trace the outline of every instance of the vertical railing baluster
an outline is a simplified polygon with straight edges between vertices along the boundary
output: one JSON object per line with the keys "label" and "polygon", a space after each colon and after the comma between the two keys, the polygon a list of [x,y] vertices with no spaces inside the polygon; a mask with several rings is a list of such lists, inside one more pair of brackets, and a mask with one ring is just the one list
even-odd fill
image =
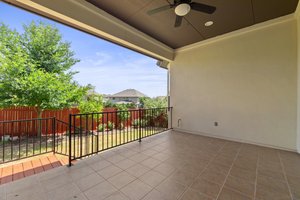
{"label": "vertical railing baluster", "polygon": [[118,145],[118,132],[119,126],[118,113],[118,109],[115,113],[116,125],[115,124],[116,128],[115,126],[116,134],[116,145]]}
{"label": "vertical railing baluster", "polygon": [[103,127],[101,135],[102,135],[101,139],[102,137],[101,141],[102,147],[102,151],[104,148],[104,141],[105,143],[104,138],[105,128],[107,129],[107,125],[105,126],[104,123],[104,115],[105,114],[101,113],[102,127]]}
{"label": "vertical railing baluster", "polygon": [[[11,131],[10,141],[11,147],[11,153],[10,151],[11,155],[11,161],[13,158],[13,130],[11,127],[10,131]],[[12,128],[13,127],[13,121],[11,124]]]}
{"label": "vertical railing baluster", "polygon": [[130,135],[129,141],[132,141],[132,121],[133,123],[132,118],[132,110],[130,110],[130,124],[129,122],[130,128],[130,134],[129,137]]}
{"label": "vertical railing baluster", "polygon": [[82,115],[80,115],[80,137],[79,135],[80,138],[78,142],[80,141],[80,149],[79,147],[80,151],[80,155],[79,153],[80,156],[79,157],[83,156],[82,155]]}
{"label": "vertical railing baluster", "polygon": [[[99,128],[100,124],[99,119],[99,113],[97,113],[97,117],[96,130],[97,135],[95,136],[97,136],[96,141],[97,142],[96,147],[96,152],[100,151],[99,150]],[[103,125],[102,128],[104,128]]]}
{"label": "vertical railing baluster", "polygon": [[[72,119],[73,123],[73,124],[71,128],[73,128],[73,136],[74,134],[73,140],[74,138],[73,147],[74,157],[76,157],[76,155],[79,155],[79,148],[76,148],[76,140],[77,142],[77,146],[79,146],[79,135],[77,131],[78,131],[78,127],[76,130],[76,115],[72,115],[73,121]],[[69,145],[72,149],[72,145],[73,144]],[[79,127],[79,132],[81,129],[81,127]],[[72,141],[69,141],[69,143],[72,143]],[[77,134],[77,138],[76,136]]]}
{"label": "vertical railing baluster", "polygon": [[29,139],[28,126],[28,122],[25,123],[26,138],[26,158],[28,155],[28,147]]}
{"label": "vertical railing baluster", "polygon": [[90,141],[90,136],[88,135],[90,135],[89,131],[90,133],[89,126],[89,122],[88,124],[89,118],[89,114],[87,114],[86,115],[85,114],[86,122],[85,130],[86,128],[85,133],[85,154],[89,153],[88,152],[89,146],[89,142],[87,141]]}
{"label": "vertical railing baluster", "polygon": [[170,113],[170,128],[172,129],[173,128],[172,123],[173,123],[172,120],[172,113],[173,115],[172,111],[173,113],[173,108],[171,106]]}
{"label": "vertical railing baluster", "polygon": [[[127,118],[125,117],[124,117],[125,119],[121,119],[125,121],[120,122],[123,124],[121,125],[122,131],[123,139],[121,144],[125,143],[126,136],[125,138],[126,134],[125,135],[126,130],[125,125],[126,127],[125,120]],[[124,111],[123,114],[123,116],[127,116],[126,115],[127,113],[126,112],[128,111]]]}
{"label": "vertical railing baluster", "polygon": [[[108,148],[108,140],[109,128],[107,128],[106,133],[106,148]],[[106,117],[107,121],[106,119],[107,126],[108,124],[108,112],[106,113],[107,119]]]}
{"label": "vertical railing baluster", "polygon": [[40,142],[39,146],[40,150],[40,154],[41,154],[41,150],[42,148],[41,144],[42,138],[42,122],[44,122],[40,119],[38,120],[39,122],[39,130],[40,134],[39,135],[39,141],[40,139],[39,143]]}
{"label": "vertical railing baluster", "polygon": [[3,136],[2,140],[3,144],[3,156],[2,154],[3,158],[4,159],[2,159],[4,164],[5,160],[5,139],[6,141],[5,134],[5,123],[3,123]]}
{"label": "vertical railing baluster", "polygon": [[[34,151],[35,147],[35,137],[37,137],[33,134],[35,134],[34,132],[32,132],[33,136],[32,141],[33,139],[33,148],[32,152],[33,150],[33,155],[35,155],[35,149]],[[36,121],[33,121],[33,124],[34,128],[33,126],[34,129],[36,133],[36,135],[37,133],[38,134],[36,131],[37,131],[37,127],[36,123],[37,125]]]}
{"label": "vertical railing baluster", "polygon": [[[155,120],[153,120],[152,129],[151,130],[151,134],[154,135],[155,133],[155,129],[156,125],[155,124]],[[155,113],[155,109],[151,109],[151,116],[153,117]]]}
{"label": "vertical railing baluster", "polygon": [[[19,139],[18,137],[19,141],[18,140],[19,143],[19,153],[18,157],[20,160],[21,156],[21,134],[22,134],[20,131],[19,135]],[[19,123],[22,125],[22,122]],[[22,126],[21,125],[21,127],[22,127]]]}
{"label": "vertical railing baluster", "polygon": [[94,115],[92,112],[91,116],[92,114],[92,120],[91,118],[92,121],[91,126],[92,124],[92,129],[91,127],[92,131],[91,129],[92,133],[92,140],[91,149],[91,153],[94,153]]}
{"label": "vertical railing baluster", "polygon": [[53,152],[54,153],[56,153],[56,145],[55,147],[56,143],[56,120],[55,116],[52,120],[52,144],[53,148],[52,146]]}
{"label": "vertical railing baluster", "polygon": [[142,114],[141,109],[139,109],[139,120],[140,120],[138,124],[140,125],[138,125],[139,127],[139,142],[141,142],[141,132],[142,120],[142,116],[141,112]]}
{"label": "vertical railing baluster", "polygon": [[[63,130],[64,130],[63,125],[64,124],[60,123],[56,126],[57,128],[56,129],[58,138],[57,141],[57,148],[59,144],[60,148],[60,153],[61,153],[65,152],[63,150],[64,146],[63,148],[64,144],[63,146],[64,139]],[[65,128],[68,129],[68,128],[69,127]]]}
{"label": "vertical railing baluster", "polygon": [[45,138],[45,149],[46,147],[45,152],[48,152],[48,143],[47,145],[48,141],[48,127],[49,121],[51,122],[53,120],[49,119],[48,121],[48,118],[45,123],[46,123]]}
{"label": "vertical railing baluster", "polygon": [[[73,164],[71,163],[72,159],[72,142],[71,144],[72,138],[71,139],[72,133],[72,114],[69,114],[69,167]],[[75,152],[75,148],[74,147],[74,152]],[[75,157],[75,153],[74,154]],[[74,125],[75,127],[75,124]]]}

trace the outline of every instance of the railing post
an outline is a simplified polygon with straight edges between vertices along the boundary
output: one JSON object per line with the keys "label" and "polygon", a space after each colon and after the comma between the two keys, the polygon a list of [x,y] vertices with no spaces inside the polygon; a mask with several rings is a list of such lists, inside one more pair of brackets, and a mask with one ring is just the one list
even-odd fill
{"label": "railing post", "polygon": [[[72,165],[71,160],[72,162],[72,148],[71,150],[72,144],[72,137],[71,139],[72,133],[72,114],[69,114],[69,167],[73,166]],[[74,151],[75,153],[75,148]]]}
{"label": "railing post", "polygon": [[139,110],[139,142],[141,142],[141,133],[142,119],[142,113],[140,107]]}
{"label": "railing post", "polygon": [[170,120],[170,124],[169,122],[170,126],[169,129],[170,129],[174,128],[172,126],[172,109],[174,108],[170,107],[169,106],[169,111],[170,117],[167,118]]}
{"label": "railing post", "polygon": [[[52,150],[53,148],[53,153],[56,153],[56,148],[55,150],[56,144],[56,119],[57,118],[53,117],[52,122],[52,127],[53,141],[53,146]],[[46,134],[48,134],[47,132]]]}

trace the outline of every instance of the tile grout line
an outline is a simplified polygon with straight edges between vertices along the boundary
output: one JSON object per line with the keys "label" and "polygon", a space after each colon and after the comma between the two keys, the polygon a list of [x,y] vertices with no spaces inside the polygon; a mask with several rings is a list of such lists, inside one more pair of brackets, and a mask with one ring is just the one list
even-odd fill
{"label": "tile grout line", "polygon": [[[92,168],[91,169],[104,179],[104,180],[113,186],[117,191],[118,192],[119,192],[126,197],[130,198],[128,196],[121,191],[121,189],[125,187],[131,183],[137,180],[141,181],[138,177],[133,176],[134,178],[134,179],[125,185],[121,188],[119,189],[111,183],[108,179],[117,175],[123,172],[129,173],[125,170],[119,167],[115,164],[109,161],[105,158],[101,157],[112,165],[117,167],[122,170],[123,171],[121,171],[114,175],[108,178],[105,178],[101,176],[98,172],[99,171],[97,171]],[[142,197],[144,197],[154,189],[153,187],[152,190],[151,190]],[[107,196],[104,200],[108,198],[114,194],[110,194],[112,195]],[[87,199],[88,199],[85,194],[86,193],[82,191],[82,192]],[[123,160],[127,159],[131,160],[131,159],[124,156],[126,158]],[[135,164],[139,164],[139,162],[135,162],[134,160]],[[120,153],[116,152],[117,155],[120,155]],[[147,184],[142,181],[143,183],[149,186],[151,186]],[[104,183],[102,182],[98,184]],[[101,168],[100,172],[102,170]],[[132,176],[131,173],[130,175]]]}
{"label": "tile grout line", "polygon": [[[120,193],[129,198],[128,196],[121,191],[121,189],[125,187],[131,183],[137,180],[140,181],[146,185],[147,185],[152,188],[151,189],[151,190],[145,194],[142,198],[146,197],[146,196],[154,190],[156,190],[156,188],[158,185],[154,187],[150,185],[147,183],[146,183],[140,179],[140,175],[139,177],[132,176],[136,179],[132,181],[121,188],[117,190],[120,192]],[[159,184],[161,184],[163,182],[174,173],[175,173],[176,170],[174,170],[174,172],[164,178]],[[145,160],[143,160],[139,162],[133,161],[136,163],[134,164],[139,164],[143,166],[145,166],[140,163],[144,161]],[[151,169],[143,174],[149,173],[148,172],[153,170],[156,171],[154,170],[155,166],[154,168],[149,168]],[[159,160],[161,163],[159,165],[165,162],[160,160]],[[154,159],[156,159],[151,156],[148,157]],[[147,150],[153,147],[150,147],[145,150]],[[143,151],[139,152],[136,153],[142,153]],[[132,160],[129,158],[129,157],[125,159],[127,159]],[[128,173],[125,169],[124,171],[127,173]],[[156,152],[156,154],[159,153],[161,152]],[[157,173],[161,174],[158,172],[157,172]],[[157,145],[159,145],[158,143]],[[155,144],[154,146],[156,146]],[[145,153],[144,155],[146,155]],[[157,158],[156,160],[158,160]]]}
{"label": "tile grout line", "polygon": [[[133,177],[136,179],[132,180],[132,181],[121,188],[119,189],[117,188],[107,180],[110,178],[107,178],[107,179],[103,177],[105,181],[106,181],[112,185],[116,190],[126,197],[130,198],[128,196],[121,191],[121,189],[125,187],[129,184],[137,180],[142,181],[137,177]],[[129,173],[127,171],[119,167],[114,163],[111,162],[106,159],[108,158],[102,158],[107,161],[112,165],[117,167],[121,169],[122,171],[114,175],[115,176],[123,172]],[[144,197],[154,189],[156,188],[152,188],[152,190],[151,190],[142,197]],[[123,156],[125,159],[123,160],[127,159],[132,160],[129,157]],[[102,177],[96,170],[92,169],[95,172]],[[133,161],[136,163],[134,164],[140,164],[140,162]],[[109,196],[114,195],[112,194],[108,196],[104,199],[111,197]],[[114,152],[118,155],[120,155],[120,153],[118,152]],[[82,190],[83,195],[86,197],[85,193]],[[134,153],[142,153],[140,152],[134,151],[136,152]],[[147,184],[143,182],[145,184],[149,186],[151,186]],[[150,158],[152,157],[150,156],[149,156]],[[166,176],[165,180],[167,178]],[[145,153],[144,155],[146,155]],[[99,184],[101,184],[100,182]]]}
{"label": "tile grout line", "polygon": [[[163,182],[174,173],[175,172],[171,173],[168,177],[167,175],[158,185],[154,187],[150,185],[147,183],[146,183],[139,178],[142,176],[142,175],[138,177],[134,177],[137,179],[135,180],[138,180],[150,187],[151,187],[151,190],[144,195],[141,199],[145,197],[150,193],[155,190],[156,190],[156,187]],[[140,163],[144,161],[143,159],[143,161],[137,162],[135,163],[138,164],[139,164],[146,167],[146,166]],[[143,174],[143,175],[147,173],[150,171],[154,170],[155,171],[154,169],[155,167],[151,168],[150,169],[150,170]],[[156,160],[160,161],[160,164],[157,165],[157,166],[163,163],[165,162],[157,159]],[[128,196],[121,191],[121,188],[119,191],[124,195],[129,198]],[[156,159],[152,157],[154,156],[152,155],[150,156],[149,157],[149,158],[145,159],[146,160],[150,158]],[[150,150],[148,149],[153,148],[153,146],[146,149],[146,150]],[[155,150],[153,150],[157,152],[154,154],[161,153]],[[144,154],[141,152],[146,151],[144,150],[140,152],[136,152],[139,153],[140,153]],[[153,145],[156,146],[161,144],[155,144],[157,145]],[[127,158],[131,160],[129,157]],[[125,185],[123,188],[126,187]],[[161,174],[158,172],[157,172],[157,173]],[[128,182],[127,186],[129,184]],[[146,155],[145,153],[144,155]],[[175,169],[174,171],[176,171]]]}
{"label": "tile grout line", "polygon": [[[199,174],[200,175],[197,175],[195,179],[193,180],[195,180],[201,177],[201,173],[202,175],[203,173],[207,168],[219,154],[224,147],[225,147],[228,142],[225,142],[222,147],[218,150],[216,155],[211,159]],[[191,186],[192,186],[194,182],[193,182],[188,186],[187,186],[181,195],[180,195],[178,199],[180,200],[189,188],[194,191],[196,191],[191,188]],[[207,195],[200,192],[198,192],[205,196],[211,198],[211,197]]]}
{"label": "tile grout line", "polygon": [[277,153],[279,157],[280,162],[283,172],[286,183],[289,191],[289,196],[290,194],[291,199],[293,199],[293,197],[289,183],[287,177],[284,166],[282,161],[280,152],[278,151]]}
{"label": "tile grout line", "polygon": [[[95,173],[104,179],[104,181],[97,184],[95,185],[103,184],[101,183],[107,182],[118,191],[121,192],[121,190],[120,190],[112,184],[112,183],[107,180],[110,178],[107,178],[107,179],[102,176],[97,172],[99,171],[94,170],[89,164],[85,163],[87,165],[85,166],[81,166],[84,167],[88,167]],[[75,186],[79,189],[81,195],[82,194],[87,200],[88,198],[85,193],[87,191],[93,187],[95,186],[92,186],[88,188],[84,191],[83,191],[79,188],[75,182],[76,181],[72,181]],[[102,157],[102,159],[110,163],[111,165],[116,166],[116,165],[112,163],[105,158]],[[121,171],[116,174],[110,177],[112,177],[117,175],[119,174],[126,170],[124,170],[120,168],[123,171]],[[105,198],[104,200],[113,195],[113,192],[112,194],[106,197]],[[124,195],[127,197],[126,195],[122,193]],[[102,170],[101,168],[100,172]],[[101,160],[100,161],[101,163]]]}
{"label": "tile grout line", "polygon": [[230,168],[221,187],[219,192],[216,198],[216,200],[218,199],[224,187],[228,177],[229,177],[229,175],[232,169],[235,162],[236,161],[239,154],[244,144],[241,143],[241,145],[236,155]]}

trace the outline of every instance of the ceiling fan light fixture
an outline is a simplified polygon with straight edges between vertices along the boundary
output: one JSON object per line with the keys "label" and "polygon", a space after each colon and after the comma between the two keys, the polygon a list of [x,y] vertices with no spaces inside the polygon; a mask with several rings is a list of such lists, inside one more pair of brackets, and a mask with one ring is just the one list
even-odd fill
{"label": "ceiling fan light fixture", "polygon": [[175,10],[175,14],[179,16],[184,16],[189,13],[189,12],[191,9],[190,5],[186,3],[181,3],[183,4],[178,4],[180,5],[176,6]]}

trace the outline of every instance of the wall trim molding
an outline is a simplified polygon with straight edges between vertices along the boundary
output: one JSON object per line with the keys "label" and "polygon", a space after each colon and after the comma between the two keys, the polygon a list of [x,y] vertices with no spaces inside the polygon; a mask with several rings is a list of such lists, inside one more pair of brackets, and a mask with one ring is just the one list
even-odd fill
{"label": "wall trim molding", "polygon": [[183,129],[177,128],[173,128],[173,132],[174,131],[191,134],[195,135],[199,135],[214,138],[221,139],[229,141],[239,142],[242,143],[255,145],[263,147],[272,148],[280,150],[288,151],[298,153],[296,149],[292,149],[283,147],[280,147],[275,145],[271,145],[263,143],[254,142],[254,141],[240,139],[236,138],[221,136],[213,134],[201,132],[199,131],[194,131]]}
{"label": "wall trim molding", "polygon": [[261,30],[284,23],[296,20],[295,13],[288,15],[270,20],[250,26],[234,31],[227,33],[208,39],[189,45],[179,48],[175,49],[175,59],[176,57],[176,53],[184,52],[187,51],[192,50],[196,48],[201,47],[208,45],[225,40],[239,36],[256,31]]}

